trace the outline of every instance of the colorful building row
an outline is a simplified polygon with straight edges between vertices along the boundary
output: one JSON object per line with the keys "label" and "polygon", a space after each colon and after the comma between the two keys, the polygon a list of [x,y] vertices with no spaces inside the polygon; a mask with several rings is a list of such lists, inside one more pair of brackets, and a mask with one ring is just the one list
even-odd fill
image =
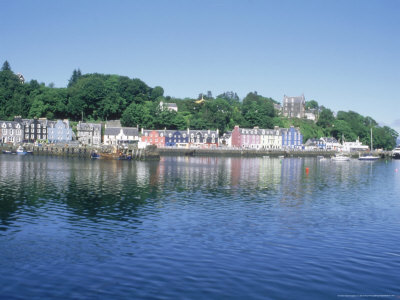
{"label": "colorful building row", "polygon": [[274,127],[274,129],[261,129],[257,127],[252,129],[244,128],[239,128],[239,126],[235,126],[234,130],[232,131],[231,144],[232,147],[240,148],[255,149],[271,150],[284,149],[298,149],[302,148],[303,138],[299,128],[296,128],[292,126],[289,128],[284,128]]}

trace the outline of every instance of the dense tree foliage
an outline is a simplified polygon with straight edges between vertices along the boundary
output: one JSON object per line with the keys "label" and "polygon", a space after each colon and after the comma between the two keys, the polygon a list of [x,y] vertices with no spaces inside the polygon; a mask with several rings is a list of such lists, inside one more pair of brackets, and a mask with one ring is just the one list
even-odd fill
{"label": "dense tree foliage", "polygon": [[[365,117],[355,112],[338,111],[336,118],[331,110],[319,105],[317,101],[311,100],[306,102],[306,109],[314,109],[319,117],[317,122],[303,119],[288,119],[278,115],[274,107],[276,100],[260,95],[256,92],[251,92],[241,101],[236,93],[229,91],[221,94],[214,98],[210,90],[195,99],[188,98],[179,99],[164,95],[164,89],[159,86],[152,88],[139,79],[132,79],[125,76],[97,74],[84,74],[78,69],[74,70],[66,88],[56,88],[52,85],[39,84],[35,79],[25,83],[20,81],[18,76],[13,73],[10,64],[6,61],[2,66],[0,73],[0,120],[10,120],[19,115],[25,118],[44,117],[51,119],[62,119],[67,118],[73,121],[104,121],[112,119],[121,119],[121,123],[125,126],[137,126],[152,129],[184,129],[188,127],[194,129],[218,129],[222,133],[232,129],[236,125],[249,128],[256,126],[261,128],[288,127],[292,125],[300,128],[305,141],[311,137],[332,136],[338,139],[353,140],[359,138],[365,144],[370,144],[370,129],[373,128],[374,148],[381,148],[390,149],[395,146],[398,133],[386,126],[381,127],[370,117]],[[176,103],[178,107],[178,112],[168,110],[166,103]]]}

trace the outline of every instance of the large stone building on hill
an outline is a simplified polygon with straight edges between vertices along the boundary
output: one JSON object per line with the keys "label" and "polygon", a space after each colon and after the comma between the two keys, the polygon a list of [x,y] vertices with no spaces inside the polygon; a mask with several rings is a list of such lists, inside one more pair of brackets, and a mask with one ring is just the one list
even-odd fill
{"label": "large stone building on hill", "polygon": [[283,116],[290,118],[304,118],[305,116],[305,100],[304,93],[302,96],[296,97],[291,97],[284,95],[283,103],[282,108],[282,112]]}

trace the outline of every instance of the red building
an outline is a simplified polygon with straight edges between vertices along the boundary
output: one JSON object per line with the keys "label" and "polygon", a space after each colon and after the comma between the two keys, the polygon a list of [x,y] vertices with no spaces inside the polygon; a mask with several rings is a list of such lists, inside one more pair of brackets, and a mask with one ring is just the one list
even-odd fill
{"label": "red building", "polygon": [[165,132],[162,130],[146,130],[142,129],[142,133],[141,140],[143,142],[145,142],[150,145],[155,145],[158,147],[164,147],[165,145]]}

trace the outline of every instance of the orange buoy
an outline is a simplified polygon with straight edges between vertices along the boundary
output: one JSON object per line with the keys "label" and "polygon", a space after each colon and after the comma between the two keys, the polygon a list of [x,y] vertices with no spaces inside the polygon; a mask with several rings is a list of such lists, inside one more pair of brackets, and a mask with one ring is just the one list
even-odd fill
{"label": "orange buoy", "polygon": [[309,168],[307,166],[305,170],[306,172],[307,175],[309,172]]}

